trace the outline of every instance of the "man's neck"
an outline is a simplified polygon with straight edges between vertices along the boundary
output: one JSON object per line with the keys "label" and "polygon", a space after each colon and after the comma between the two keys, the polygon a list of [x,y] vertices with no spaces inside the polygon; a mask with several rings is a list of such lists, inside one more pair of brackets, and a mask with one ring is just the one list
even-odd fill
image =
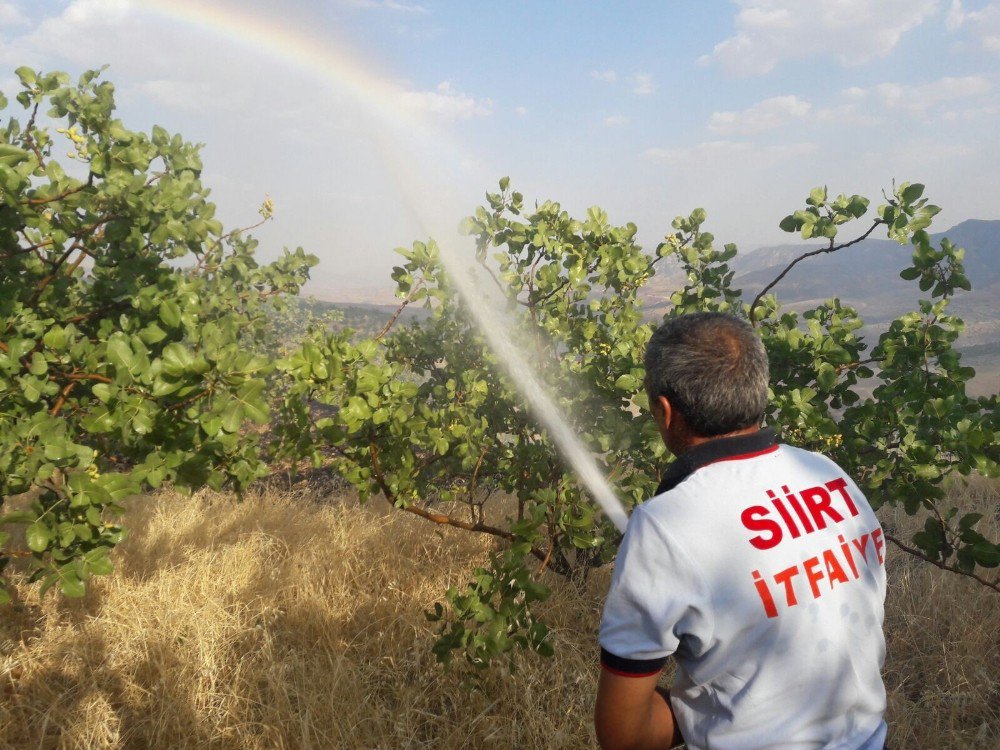
{"label": "man's neck", "polygon": [[689,451],[699,445],[723,438],[735,437],[745,435],[752,434],[759,431],[759,425],[753,425],[753,426],[728,433],[708,437],[693,435],[689,433],[679,436],[678,435],[677,446],[670,446],[671,452],[678,456]]}

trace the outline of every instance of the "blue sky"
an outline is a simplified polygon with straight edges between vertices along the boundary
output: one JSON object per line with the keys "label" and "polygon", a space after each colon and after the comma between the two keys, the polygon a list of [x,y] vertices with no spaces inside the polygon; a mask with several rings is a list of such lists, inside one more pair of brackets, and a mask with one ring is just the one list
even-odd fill
{"label": "blue sky", "polygon": [[[308,29],[356,56],[403,92],[399,104],[433,123],[441,142],[417,156],[422,169],[444,173],[458,199],[448,207],[458,221],[504,173],[529,198],[553,198],[580,214],[588,205],[602,205],[616,222],[635,221],[644,244],[655,245],[675,215],[703,205],[716,238],[748,248],[787,241],[776,225],[817,184],[876,197],[894,179],[926,182],[931,199],[943,207],[942,228],[968,218],[1000,218],[998,122],[1000,114],[1000,2],[949,2],[945,0],[742,0],[738,2],[446,2],[435,0],[259,1],[204,3],[267,15],[275,27]],[[229,226],[249,222],[266,194],[277,203],[276,220],[260,232],[265,257],[284,245],[302,245],[322,258],[312,290],[325,297],[386,300],[395,247],[420,236],[356,98],[276,59],[267,50],[214,30],[164,17],[136,0],[0,0],[0,91],[13,92],[13,69],[21,64],[73,72],[109,63],[125,123],[137,129],[159,123],[205,145],[206,178]]]}

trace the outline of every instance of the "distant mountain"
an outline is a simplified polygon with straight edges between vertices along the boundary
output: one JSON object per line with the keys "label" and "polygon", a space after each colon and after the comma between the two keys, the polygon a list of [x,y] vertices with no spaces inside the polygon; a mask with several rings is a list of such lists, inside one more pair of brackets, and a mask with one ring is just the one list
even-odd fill
{"label": "distant mountain", "polygon": [[[899,271],[909,264],[913,247],[892,241],[871,239],[834,253],[818,255],[807,259],[795,267],[776,289],[780,297],[792,302],[821,298],[834,295],[857,302],[879,318],[891,317],[900,310],[899,304],[911,303],[920,296],[914,284],[899,278]],[[965,262],[966,272],[973,285],[973,295],[978,296],[995,285],[1000,279],[1000,221],[968,220],[945,232],[932,235],[931,240],[937,245],[945,237],[966,250]],[[736,258],[733,265],[738,284],[756,292],[770,281],[790,262],[804,252],[817,249],[819,244],[764,248]]]}
{"label": "distant mountain", "polygon": [[[873,341],[891,319],[915,308],[922,295],[915,282],[902,280],[898,273],[910,263],[912,247],[887,240],[870,239],[834,253],[817,255],[801,262],[772,290],[784,306],[793,310],[806,310],[833,296],[856,308],[866,324],[863,334]],[[973,391],[992,394],[1000,390],[1000,220],[968,220],[930,238],[938,245],[944,236],[966,251],[963,265],[974,289],[955,296],[950,310],[964,319],[967,327],[958,343],[964,362],[975,367],[978,373]],[[761,248],[737,255],[732,264],[735,287],[742,289],[744,298],[749,301],[797,256],[822,246],[818,242]],[[362,300],[342,299],[326,305],[344,310],[344,325],[366,332],[380,328],[392,316],[398,304],[380,304],[381,296],[364,294]],[[679,265],[671,259],[665,259],[642,291],[648,317],[657,319],[669,306],[669,296],[686,282]],[[423,312],[408,307],[403,317],[419,319]]]}
{"label": "distant mountain", "polygon": [[[938,245],[944,236],[960,247],[966,248],[967,254],[964,262],[970,279],[979,278],[987,284],[997,280],[1000,276],[1000,220],[966,220],[943,232],[932,234],[931,241]],[[829,255],[821,255],[803,262],[812,265],[830,261],[825,266],[852,265],[862,260],[874,261],[878,264],[896,268],[897,272],[910,260],[913,246],[900,244],[890,240],[869,239],[857,245]],[[737,256],[733,265],[738,274],[746,275],[758,271],[765,271],[784,266],[803,252],[817,249],[822,246],[819,242],[763,247]]]}
{"label": "distant mountain", "polygon": [[[784,304],[794,309],[803,309],[834,296],[857,308],[868,324],[879,325],[914,307],[921,294],[915,283],[900,279],[899,272],[910,263],[913,247],[888,240],[871,239],[833,253],[813,256],[796,265],[773,291]],[[968,220],[931,237],[936,245],[944,236],[966,250],[965,261],[966,273],[973,285],[972,292],[958,294],[953,307],[970,325],[971,343],[985,343],[1000,331],[1000,220]],[[761,248],[736,257],[731,265],[735,271],[734,286],[743,289],[745,299],[751,299],[800,254],[822,247],[818,243]],[[681,280],[674,268],[653,278],[648,286],[647,303],[653,310],[666,306],[669,295]]]}
{"label": "distant mountain", "polygon": [[[785,306],[793,310],[806,310],[833,296],[856,308],[866,324],[864,332],[870,339],[875,338],[890,320],[916,307],[918,300],[927,295],[920,292],[915,282],[902,280],[898,273],[911,263],[912,247],[887,240],[870,239],[834,253],[813,256],[797,264],[772,291]],[[1000,386],[1000,220],[969,220],[930,237],[937,245],[944,236],[966,251],[964,261],[966,273],[972,284],[972,292],[959,292],[949,310],[965,320],[966,329],[958,343],[959,350],[966,352],[964,361],[977,369],[974,391],[994,394]],[[819,243],[766,247],[737,255],[732,264],[735,273],[734,286],[743,290],[744,299],[750,300],[799,255],[821,247]],[[658,271],[643,292],[649,314],[656,317],[669,307],[669,295],[685,282],[679,266],[671,265]]]}

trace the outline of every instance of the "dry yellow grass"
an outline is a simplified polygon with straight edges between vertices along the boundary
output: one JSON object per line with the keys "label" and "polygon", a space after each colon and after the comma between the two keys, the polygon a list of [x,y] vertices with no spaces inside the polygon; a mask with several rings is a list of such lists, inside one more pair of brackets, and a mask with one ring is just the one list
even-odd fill
{"label": "dry yellow grass", "polygon": [[[460,673],[442,671],[429,653],[434,634],[422,614],[448,585],[464,582],[470,569],[487,557],[490,541],[460,532],[433,529],[419,519],[364,509],[349,501],[316,504],[301,496],[271,493],[237,504],[226,496],[203,494],[191,500],[166,494],[135,501],[128,514],[132,537],[117,550],[117,574],[94,582],[88,600],[38,599],[32,587],[17,584],[15,606],[0,613],[0,748],[594,748],[590,709],[597,676],[595,634],[609,570],[600,570],[585,587],[558,583],[546,609],[556,643],[556,659],[521,658],[514,677],[499,669],[483,676],[478,690],[471,690]],[[891,590],[888,610],[889,656],[886,669],[894,742],[897,748],[997,748],[1000,741],[997,623],[1000,618],[1000,596],[896,553],[891,559]],[[991,533],[996,533],[997,485],[978,483],[969,501],[991,509]]]}

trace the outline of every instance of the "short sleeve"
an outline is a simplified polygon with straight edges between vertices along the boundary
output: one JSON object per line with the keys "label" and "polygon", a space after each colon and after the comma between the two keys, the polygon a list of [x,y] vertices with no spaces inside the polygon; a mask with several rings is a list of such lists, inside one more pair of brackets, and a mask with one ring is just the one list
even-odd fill
{"label": "short sleeve", "polygon": [[703,581],[676,542],[641,505],[631,515],[615,564],[611,585],[603,613],[599,638],[603,666],[613,672],[629,676],[645,676],[658,672],[671,654],[677,651],[683,637],[704,630],[708,622],[707,594]]}

